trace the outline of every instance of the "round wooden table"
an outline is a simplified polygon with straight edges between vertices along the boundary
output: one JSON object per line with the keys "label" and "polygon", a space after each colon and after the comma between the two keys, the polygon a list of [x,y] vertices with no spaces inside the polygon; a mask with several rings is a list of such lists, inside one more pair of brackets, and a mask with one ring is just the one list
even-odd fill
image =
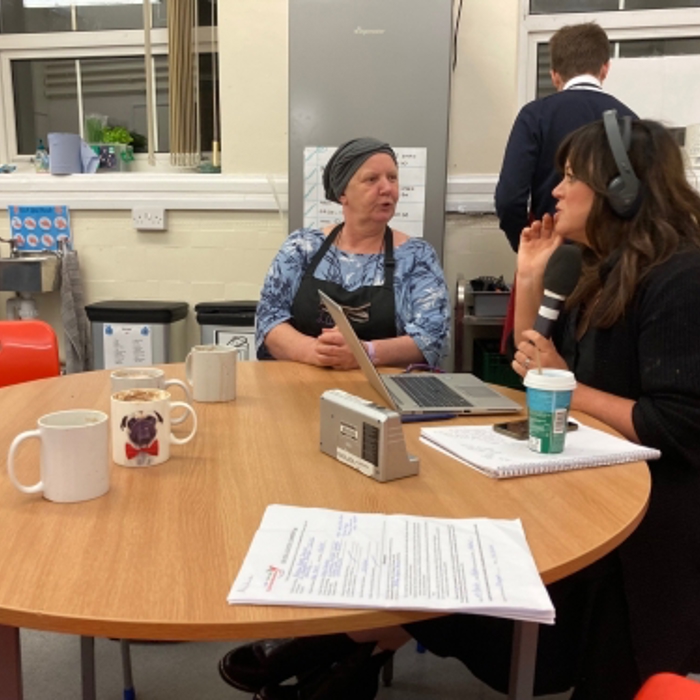
{"label": "round wooden table", "polygon": [[[136,469],[112,465],[110,493],[96,500],[75,504],[56,504],[15,490],[6,473],[0,480],[0,625],[7,629],[23,627],[83,635],[166,640],[202,640],[303,635],[374,628],[432,617],[427,613],[228,605],[225,599],[268,503],[279,503],[344,510],[462,518],[470,517],[521,518],[542,579],[548,583],[570,574],[603,556],[626,538],[643,518],[651,486],[647,465],[639,463],[495,481],[418,442],[420,424],[404,425],[408,451],[421,457],[420,476],[380,484],[319,452],[319,396],[327,388],[338,388],[374,400],[378,399],[359,371],[342,373],[285,362],[239,363],[237,401],[223,404],[195,403],[200,429],[190,444],[172,447],[170,461],[157,467]],[[36,428],[37,418],[46,413],[72,408],[109,409],[109,370],[25,383],[0,390],[0,449],[5,455],[16,433]],[[37,481],[39,456],[38,440],[23,445],[16,461],[18,476],[26,483]],[[183,365],[164,365],[168,377],[184,377]],[[455,422],[492,423],[500,417],[455,418]],[[518,392],[503,390],[514,398],[524,396]],[[583,422],[602,427],[584,415]]]}

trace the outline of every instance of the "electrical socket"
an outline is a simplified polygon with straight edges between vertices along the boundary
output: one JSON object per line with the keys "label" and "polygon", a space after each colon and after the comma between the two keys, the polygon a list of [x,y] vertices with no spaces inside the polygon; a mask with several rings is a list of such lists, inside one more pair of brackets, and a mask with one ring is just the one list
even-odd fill
{"label": "electrical socket", "polygon": [[134,229],[141,231],[166,231],[165,218],[165,209],[158,207],[136,207],[132,209],[132,224]]}

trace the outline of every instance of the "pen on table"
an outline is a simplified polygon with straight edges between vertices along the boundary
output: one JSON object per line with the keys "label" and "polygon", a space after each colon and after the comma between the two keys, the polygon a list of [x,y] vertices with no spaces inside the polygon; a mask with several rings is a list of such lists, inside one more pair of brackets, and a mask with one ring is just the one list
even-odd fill
{"label": "pen on table", "polygon": [[401,416],[401,421],[402,423],[446,420],[457,417],[457,414],[453,413],[430,413],[428,414],[406,414]]}

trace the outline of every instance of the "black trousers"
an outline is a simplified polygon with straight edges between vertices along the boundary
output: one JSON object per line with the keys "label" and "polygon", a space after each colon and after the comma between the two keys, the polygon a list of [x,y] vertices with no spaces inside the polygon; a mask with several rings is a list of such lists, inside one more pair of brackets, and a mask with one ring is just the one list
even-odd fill
{"label": "black trousers", "polygon": [[[559,693],[575,687],[571,700],[632,700],[643,682],[635,661],[629,627],[629,620],[619,560],[614,552],[605,558],[576,574],[547,587],[556,611],[556,625],[540,625],[539,632],[535,684],[535,695]],[[508,688],[513,630],[513,621],[482,616],[460,614],[409,624],[404,627],[414,638],[434,654],[444,657],[455,657],[462,661],[475,676],[497,691],[506,693]]]}

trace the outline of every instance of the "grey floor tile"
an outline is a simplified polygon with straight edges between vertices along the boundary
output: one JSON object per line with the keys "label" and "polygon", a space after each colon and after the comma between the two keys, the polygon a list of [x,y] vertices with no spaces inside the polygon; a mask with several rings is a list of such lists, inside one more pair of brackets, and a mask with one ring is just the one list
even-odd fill
{"label": "grey floor tile", "polygon": [[[250,700],[250,694],[238,692],[221,682],[216,669],[218,659],[236,643],[226,642],[151,644],[136,644],[132,650],[134,682],[139,700]],[[391,687],[382,687],[378,696],[379,700],[504,700],[504,696],[489,689],[473,677],[462,664],[452,659],[439,659],[429,654],[418,654],[412,643],[398,652],[395,662],[394,681]],[[80,700],[80,658],[79,639],[73,636],[22,630],[23,667],[25,700]],[[120,700],[122,696],[122,681],[119,643],[98,638],[95,645],[98,700]],[[549,696],[547,700],[567,700],[569,694]]]}

